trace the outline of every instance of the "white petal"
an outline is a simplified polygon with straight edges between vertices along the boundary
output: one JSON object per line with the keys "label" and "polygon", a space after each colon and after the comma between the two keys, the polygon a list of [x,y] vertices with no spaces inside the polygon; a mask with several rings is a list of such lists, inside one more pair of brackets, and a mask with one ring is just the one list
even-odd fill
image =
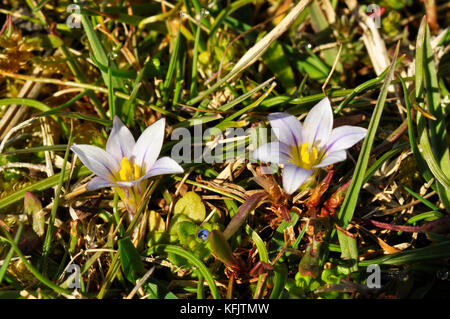
{"label": "white petal", "polygon": [[174,160],[169,157],[163,157],[158,159],[151,168],[145,175],[138,179],[133,181],[118,181],[116,184],[123,187],[132,187],[140,183],[141,181],[154,176],[169,174],[182,173],[184,172],[184,169]]}
{"label": "white petal", "polygon": [[113,127],[108,139],[106,146],[106,151],[118,162],[119,166],[123,157],[131,158],[133,149],[135,141],[133,136],[129,130],[122,122],[118,116],[116,115],[113,120]]}
{"label": "white petal", "polygon": [[145,178],[141,178],[141,179],[133,181],[118,181],[115,183],[119,186],[124,187],[132,187],[136,185],[142,180]]}
{"label": "white petal", "polygon": [[303,124],[303,132],[304,141],[309,143],[310,146],[315,145],[319,149],[323,148],[327,144],[332,130],[333,122],[333,114],[331,106],[329,99],[325,97],[311,109],[306,118]]}
{"label": "white petal", "polygon": [[90,191],[95,190],[100,188],[111,187],[116,186],[116,184],[97,176],[96,176],[86,185],[86,189]]}
{"label": "white petal", "polygon": [[282,180],[283,184],[283,188],[287,194],[291,194],[295,192],[306,180],[315,170],[309,170],[293,165],[285,165],[283,169],[283,176]]}
{"label": "white petal", "polygon": [[184,170],[176,161],[169,157],[163,157],[159,159],[158,159],[148,172],[146,173],[145,178],[148,178],[154,176],[169,174],[183,173],[185,171]]}
{"label": "white petal", "polygon": [[98,147],[91,145],[72,145],[71,150],[77,154],[83,164],[94,173],[99,176],[107,180],[111,180],[114,176],[114,173],[120,169],[117,164],[106,151]]}
{"label": "white petal", "polygon": [[280,164],[284,164],[288,163],[290,156],[290,148],[286,144],[279,142],[272,142],[263,145],[256,149],[253,153],[253,158],[267,163],[268,162]]}
{"label": "white petal", "polygon": [[327,145],[326,150],[327,152],[332,153],[336,151],[348,149],[354,145],[366,136],[367,129],[361,127],[355,126],[341,126],[332,130],[331,136]]}
{"label": "white petal", "polygon": [[302,125],[298,119],[292,115],[285,113],[279,113],[273,113],[268,116],[269,121],[272,128],[279,141],[287,145],[292,146],[297,146],[301,144],[303,140],[302,133]]}
{"label": "white petal", "polygon": [[313,167],[316,168],[325,167],[327,166],[335,163],[340,162],[345,160],[347,155],[345,150],[341,150],[335,152],[326,154],[324,159],[318,164]]}
{"label": "white petal", "polygon": [[148,171],[153,165],[158,157],[160,153],[163,142],[165,130],[165,119],[163,118],[154,123],[150,126],[146,128],[139,138],[134,146],[133,151],[134,163],[140,166],[144,171]]}

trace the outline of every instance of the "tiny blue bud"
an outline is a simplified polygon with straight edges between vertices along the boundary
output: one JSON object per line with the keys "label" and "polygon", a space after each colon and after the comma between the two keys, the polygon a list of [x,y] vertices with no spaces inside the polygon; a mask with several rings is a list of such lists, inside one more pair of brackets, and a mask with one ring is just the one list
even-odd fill
{"label": "tiny blue bud", "polygon": [[201,229],[197,234],[197,238],[199,238],[203,241],[206,241],[208,237],[209,233],[206,229]]}

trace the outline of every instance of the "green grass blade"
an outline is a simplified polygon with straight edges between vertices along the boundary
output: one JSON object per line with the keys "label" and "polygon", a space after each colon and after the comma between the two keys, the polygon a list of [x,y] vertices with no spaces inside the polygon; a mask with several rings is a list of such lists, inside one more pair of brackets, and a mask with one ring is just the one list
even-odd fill
{"label": "green grass blade", "polygon": [[357,262],[358,258],[358,253],[356,237],[345,230],[337,227],[337,232],[340,246],[341,250],[341,259],[348,261],[352,263],[349,267],[350,271],[354,272],[358,270]]}
{"label": "green grass blade", "polygon": [[417,262],[423,262],[429,260],[450,258],[450,241],[444,241],[444,242],[433,244],[427,247],[404,251],[398,253],[392,254],[374,259],[369,260],[365,260],[358,263],[359,266],[366,267],[372,264],[385,265],[400,265],[409,264]]}
{"label": "green grass blade", "polygon": [[[67,64],[72,72],[81,83],[87,83],[87,80],[82,70],[77,61],[73,56],[71,52],[69,51],[65,45],[61,45],[60,49],[64,56],[67,60]],[[103,119],[107,118],[105,110],[102,106],[100,101],[93,91],[87,90],[86,93],[100,117]]]}
{"label": "green grass blade", "polygon": [[22,253],[11,237],[8,232],[4,231],[5,234],[9,243],[14,250],[18,257],[20,258],[24,265],[32,275],[42,283],[50,288],[56,292],[62,294],[71,295],[71,291],[66,290],[55,284],[53,282],[43,275],[34,267],[29,263],[27,259]]}
{"label": "green grass blade", "polygon": [[[81,99],[87,94],[88,94],[89,90],[84,90],[86,91],[81,92],[65,103],[53,108],[51,108],[51,110],[43,112],[44,113],[39,114],[39,116],[47,116],[52,115],[67,107],[68,107],[73,104],[77,101]],[[105,117],[103,118],[106,118],[106,114]]]}
{"label": "green grass blade", "polygon": [[172,82],[176,67],[176,62],[177,62],[180,49],[181,36],[180,27],[178,29],[177,35],[175,39],[173,50],[170,60],[168,69],[165,80],[163,86],[163,93],[164,91],[163,98],[163,104],[166,104],[168,100],[170,95],[168,91]]}
{"label": "green grass blade", "polygon": [[137,250],[131,241],[130,237],[127,236],[118,240],[118,249],[120,256],[120,260],[124,276],[133,284],[138,278],[138,276],[144,274],[145,268],[140,256]]}
{"label": "green grass blade", "polygon": [[262,57],[264,61],[268,66],[277,79],[285,89],[288,94],[294,93],[296,86],[296,82],[293,70],[289,63],[287,56],[284,52],[283,47],[278,41],[275,41],[267,50]]}
{"label": "green grass blade", "polygon": [[238,9],[254,1],[252,0],[237,0],[239,1],[234,1],[230,3],[230,5],[223,9],[216,17],[213,24],[210,29],[209,34],[210,37],[215,35],[216,32],[219,27],[226,17]]}
{"label": "green grass blade", "polygon": [[201,23],[198,23],[196,31],[194,44],[192,62],[192,68],[191,80],[190,93],[189,97],[192,99],[197,93],[197,83],[198,61],[198,55],[200,39],[201,29]]}
{"label": "green grass blade", "polygon": [[412,190],[406,186],[405,185],[401,185],[404,189],[414,197],[419,200],[424,204],[434,211],[438,211],[440,209],[435,205],[433,204],[429,201],[418,194],[416,193]]}
{"label": "green grass blade", "polygon": [[[308,10],[311,18],[312,26],[314,30],[319,41],[329,43],[332,39],[332,30],[330,26],[317,1],[313,0],[308,6]],[[323,50],[322,54],[325,61],[330,67],[332,66],[338,53],[338,49],[335,47],[329,49]],[[337,73],[342,71],[342,65],[340,61],[337,62],[336,69]]]}
{"label": "green grass blade", "polygon": [[408,218],[407,224],[414,224],[421,220],[432,221],[440,218],[444,215],[438,211],[430,211],[428,212],[422,213],[414,216],[409,219]]}
{"label": "green grass blade", "polygon": [[[258,234],[247,224],[245,228],[245,229],[247,233],[252,239],[257,248],[260,259],[260,261],[267,263],[269,263],[269,261],[268,252],[264,242]],[[258,282],[256,287],[260,287],[263,283],[264,277],[262,273],[260,276],[259,274]],[[256,294],[258,293],[258,289],[255,289],[254,298],[256,298]],[[259,298],[261,298],[262,292]],[[260,290],[263,291],[263,289]]]}
{"label": "green grass blade", "polygon": [[26,154],[39,152],[48,151],[64,151],[68,145],[64,144],[59,144],[61,145],[40,146],[36,147],[32,147],[23,149],[13,150],[6,152],[0,153],[0,156],[3,156],[15,154]]}
{"label": "green grass blade", "polygon": [[[435,156],[433,152],[427,132],[425,124],[423,120],[420,120],[419,124],[419,128],[422,132],[420,139],[420,144],[422,151],[423,157],[427,163],[429,168],[433,174],[436,179],[445,187],[444,191],[446,190],[450,190],[450,179],[446,175],[439,165],[438,161]],[[444,143],[440,145],[445,145]]]}
{"label": "green grass blade", "polygon": [[[66,169],[65,174],[59,173],[54,175],[50,177],[35,183],[22,189],[15,192],[1,199],[0,200],[0,209],[8,206],[20,200],[22,200],[26,192],[31,191],[29,192],[38,191],[42,191],[55,186],[59,183],[62,174],[63,176],[64,182],[67,181],[70,169]],[[84,177],[92,173],[90,170],[83,166],[83,167],[79,168],[74,171],[73,177],[76,178]]]}
{"label": "green grass blade", "polygon": [[[91,22],[88,17],[84,12],[81,12],[81,22],[92,49],[93,55],[98,62],[103,65],[108,65],[115,69],[118,69],[114,61],[109,62],[108,56],[104,48],[93,27]],[[113,89],[122,89],[123,85],[121,78],[111,75],[111,85]],[[100,70],[102,75],[103,80],[106,85],[109,83],[109,76],[107,72]],[[81,0],[76,0],[75,3],[81,6]],[[118,115],[121,115],[120,109],[118,109]],[[118,108],[121,104],[119,102]]]}
{"label": "green grass blade", "polygon": [[[90,21],[86,15],[82,11],[80,15],[81,17],[81,22],[92,49],[94,57],[98,61],[103,65],[108,65],[108,59],[107,54]],[[108,76],[107,72],[100,70],[105,83],[107,83]],[[114,85],[115,87],[120,85],[120,82],[114,77]],[[75,0],[75,2],[81,6],[81,0]],[[110,64],[112,67],[117,68],[114,62]]]}
{"label": "green grass blade", "polygon": [[388,89],[394,74],[395,67],[399,49],[399,43],[396,49],[394,58],[387,76],[383,85],[374,110],[368,129],[366,137],[364,140],[358,160],[355,169],[351,183],[345,197],[338,215],[338,220],[341,227],[345,229],[348,224],[352,219],[356,206],[360,189],[361,189],[368,163],[372,146],[375,138],[376,131],[380,121],[386,98]]}
{"label": "green grass blade", "polygon": [[148,68],[151,66],[150,59],[148,57],[144,63],[144,66],[138,73],[134,82],[132,91],[129,97],[123,106],[123,113],[125,116],[125,122],[126,122],[128,126],[134,126],[135,118],[135,109],[136,97],[138,93],[141,86],[141,81]]}
{"label": "green grass blade", "polygon": [[229,122],[256,107],[267,98],[272,91],[275,87],[276,83],[273,83],[271,87],[255,101],[247,106],[246,106],[228,117],[215,126],[216,127],[222,130],[226,127]]}
{"label": "green grass blade", "polygon": [[112,77],[111,62],[111,58],[109,55],[108,58],[107,80],[105,83],[107,84],[108,92],[108,102],[110,113],[110,117],[112,121],[114,117],[117,113],[115,101],[114,88],[112,83],[113,75]]}
{"label": "green grass blade", "polygon": [[62,186],[64,182],[64,177],[66,170],[66,166],[68,159],[70,151],[70,146],[73,141],[72,131],[66,150],[62,167],[62,171],[59,179],[55,193],[55,197],[53,203],[49,220],[46,234],[42,251],[42,269],[44,274],[47,274],[48,259],[51,247],[52,239],[53,237],[54,225],[60,197]]}
{"label": "green grass blade", "polygon": [[408,144],[409,143],[402,143],[391,150],[385,153],[366,171],[364,179],[362,185],[363,185],[368,182],[373,175],[383,164],[383,163],[389,159],[407,148]]}
{"label": "green grass blade", "polygon": [[192,265],[196,267],[208,284],[212,295],[214,299],[220,299],[220,294],[212,276],[208,269],[203,262],[191,253],[184,249],[180,247],[172,245],[158,245],[150,248],[147,252],[148,255],[156,253],[172,253],[182,257],[188,260]]}
{"label": "green grass blade", "polygon": [[[52,110],[52,108],[45,104],[39,101],[33,99],[25,98],[3,98],[5,99],[0,99],[0,105],[25,105],[39,110],[43,112],[47,112]],[[67,126],[62,121],[62,120],[54,116],[51,116],[54,120],[58,122],[62,129],[64,134],[67,135],[69,132]]]}
{"label": "green grass blade", "polygon": [[[1,284],[6,274],[7,269],[12,258],[14,254],[14,249],[15,248],[11,247],[7,255],[3,260],[3,264],[0,269],[0,284]],[[14,242],[17,245],[20,239],[23,229],[23,225],[22,221],[19,225],[15,235]]]}
{"label": "green grass blade", "polygon": [[416,100],[422,104],[424,90],[426,99],[427,111],[436,118],[436,121],[426,119],[418,112],[417,117],[419,133],[419,138],[423,153],[424,158],[433,174],[439,182],[437,184],[437,190],[441,200],[448,211],[450,211],[450,152],[448,147],[445,110],[441,103],[441,95],[438,82],[436,69],[434,63],[430,39],[430,33],[425,16],[422,20],[419,30],[416,47]]}
{"label": "green grass blade", "polygon": [[[192,105],[199,102],[229,80],[254,63],[277,38],[289,28],[305,9],[310,0],[302,0],[289,12],[283,20],[285,22],[279,24],[260,40],[240,58],[231,71],[227,75],[220,79],[210,88],[202,92],[196,97],[187,102],[188,105]],[[233,5],[238,5],[236,1]]]}
{"label": "green grass blade", "polygon": [[173,102],[171,103],[176,104],[180,100],[182,91],[183,91],[184,81],[184,73],[186,57],[183,53],[184,53],[185,49],[185,44],[184,46],[185,41],[182,41],[179,55],[177,60],[177,64],[176,68],[177,68],[175,80],[175,86],[173,98]]}
{"label": "green grass blade", "polygon": [[283,292],[288,276],[288,271],[287,267],[283,264],[281,264],[274,267],[274,284],[270,297],[270,299],[280,299],[282,296]]}
{"label": "green grass blade", "polygon": [[[418,147],[418,142],[417,142],[413,127],[414,127],[411,110],[411,105],[409,96],[408,91],[406,87],[405,81],[400,77],[399,78],[403,89],[404,95],[405,105],[407,110],[408,130],[409,139],[411,148],[412,151],[418,166],[424,178],[428,182],[433,176],[428,167]],[[433,189],[436,189],[435,184],[432,184]]]}
{"label": "green grass blade", "polygon": [[309,226],[309,219],[308,219],[303,227],[303,228],[300,233],[296,240],[292,246],[295,249],[297,249],[301,241]]}
{"label": "green grass blade", "polygon": [[203,290],[204,279],[202,275],[201,274],[198,276],[197,291],[197,299],[204,299],[204,288]]}
{"label": "green grass blade", "polygon": [[386,70],[378,76],[375,78],[367,81],[359,85],[348,95],[346,97],[339,105],[334,111],[335,114],[338,114],[345,107],[359,94],[367,90],[375,88],[380,83],[384,80],[388,72],[389,68],[386,68]]}
{"label": "green grass blade", "polygon": [[270,263],[269,262],[268,252],[264,242],[258,234],[248,225],[247,226],[246,224],[245,229],[247,233],[252,239],[254,242],[257,248],[260,259],[262,261],[266,263]]}
{"label": "green grass blade", "polygon": [[112,121],[107,119],[101,119],[95,116],[83,114],[78,112],[61,112],[57,113],[54,113],[54,116],[61,117],[80,119],[97,123],[108,127],[112,125]]}
{"label": "green grass blade", "polygon": [[274,78],[270,78],[270,79],[264,82],[246,93],[234,99],[231,102],[224,105],[220,107],[219,108],[220,111],[227,111],[248,98],[261,89],[267,87],[273,80],[274,82]]}
{"label": "green grass blade", "polygon": [[98,68],[102,71],[106,73],[109,71],[111,71],[112,76],[116,76],[122,78],[127,78],[132,79],[136,78],[137,74],[134,70],[123,70],[115,68],[111,66],[104,65],[99,62],[95,57],[93,54],[89,54],[91,59]]}

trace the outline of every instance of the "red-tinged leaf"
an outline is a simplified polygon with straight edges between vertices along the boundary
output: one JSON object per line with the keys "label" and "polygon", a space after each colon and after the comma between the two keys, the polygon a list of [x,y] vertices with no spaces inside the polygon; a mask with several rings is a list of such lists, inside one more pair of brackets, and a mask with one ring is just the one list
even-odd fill
{"label": "red-tinged leaf", "polygon": [[41,202],[37,196],[30,192],[26,192],[24,198],[24,208],[25,214],[31,218],[32,222],[32,227],[35,233],[40,237],[44,236],[45,230],[45,217],[42,210],[42,206]]}
{"label": "red-tinged leaf", "polygon": [[231,248],[228,243],[224,236],[221,232],[217,230],[212,230],[209,235],[207,241],[214,257],[218,259],[228,266],[234,270],[240,270],[241,267],[237,258],[233,254]]}
{"label": "red-tinged leaf", "polygon": [[306,251],[301,260],[299,264],[299,271],[302,276],[309,276],[313,278],[317,278],[320,272],[319,265],[320,259],[320,255],[319,253],[322,242],[316,240],[312,240],[314,241],[307,246]]}
{"label": "red-tinged leaf", "polygon": [[241,205],[236,214],[232,219],[228,225],[223,233],[224,238],[227,240],[232,237],[232,236],[240,227],[244,223],[246,218],[250,212],[254,210],[266,195],[266,194],[262,192],[258,193],[252,195]]}

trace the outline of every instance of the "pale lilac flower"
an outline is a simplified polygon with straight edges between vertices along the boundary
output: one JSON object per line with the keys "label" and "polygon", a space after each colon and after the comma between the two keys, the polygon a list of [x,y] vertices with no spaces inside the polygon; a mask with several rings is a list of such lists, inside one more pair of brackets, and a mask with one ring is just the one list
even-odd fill
{"label": "pale lilac flower", "polygon": [[133,136],[129,130],[121,121],[117,115],[113,120],[113,127],[110,135],[107,141],[106,150],[92,145],[72,145],[71,150],[76,153],[85,166],[97,175],[90,181],[86,187],[89,190],[93,190],[106,187],[113,187],[119,194],[130,212],[134,213],[145,189],[148,178],[159,175],[167,174],[180,173],[184,172],[183,168],[175,161],[169,157],[164,157],[157,159],[160,153],[163,143],[165,128],[165,118],[161,119],[150,126],[144,131],[136,142]]}
{"label": "pale lilac flower", "polygon": [[264,162],[270,162],[284,165],[282,177],[283,188],[289,195],[294,192],[312,175],[315,170],[346,159],[346,149],[351,147],[365,137],[367,129],[355,126],[341,126],[333,129],[333,114],[329,99],[325,97],[311,109],[302,125],[296,117],[285,113],[273,113],[268,116],[269,121],[273,130],[279,141],[265,144],[254,151],[253,157]]}

